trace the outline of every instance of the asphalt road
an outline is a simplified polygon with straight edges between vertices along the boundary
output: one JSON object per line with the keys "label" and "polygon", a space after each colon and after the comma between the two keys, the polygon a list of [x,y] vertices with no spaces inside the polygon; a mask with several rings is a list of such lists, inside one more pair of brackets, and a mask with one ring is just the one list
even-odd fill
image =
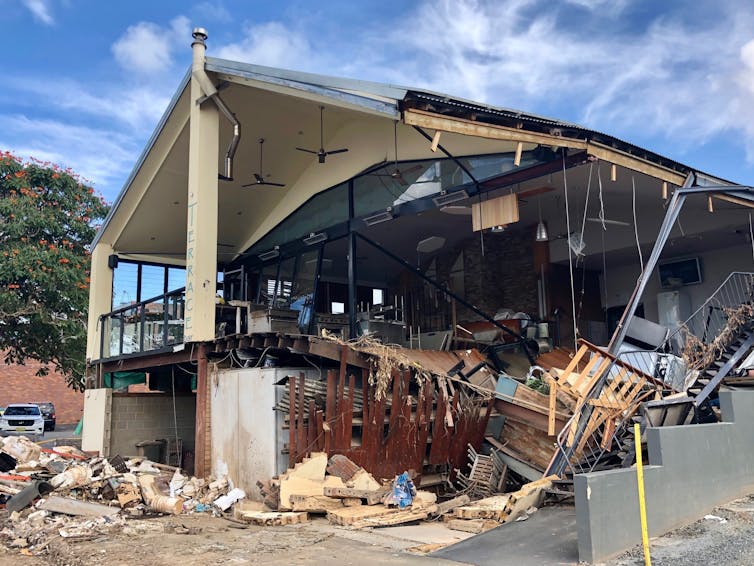
{"label": "asphalt road", "polygon": [[42,437],[33,439],[44,446],[50,447],[58,445],[73,445],[78,446],[80,443],[80,436],[74,436],[75,423],[68,425],[56,425],[55,431],[46,431]]}

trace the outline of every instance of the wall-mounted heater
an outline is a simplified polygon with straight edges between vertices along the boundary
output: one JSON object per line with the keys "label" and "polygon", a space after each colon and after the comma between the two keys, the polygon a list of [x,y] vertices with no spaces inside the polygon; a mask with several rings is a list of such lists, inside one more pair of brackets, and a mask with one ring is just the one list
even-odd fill
{"label": "wall-mounted heater", "polygon": [[275,246],[274,248],[266,252],[259,254],[258,256],[260,260],[265,261],[276,258],[280,255],[279,246]]}
{"label": "wall-mounted heater", "polygon": [[308,246],[316,244],[327,240],[328,236],[324,231],[319,233],[310,233],[308,237],[303,238],[303,243]]}
{"label": "wall-mounted heater", "polygon": [[392,209],[389,208],[384,211],[368,216],[363,219],[364,223],[368,226],[372,226],[386,221],[392,220],[394,217],[392,213]]}
{"label": "wall-mounted heater", "polygon": [[445,206],[454,203],[464,200],[468,199],[469,197],[468,193],[464,189],[459,191],[455,191],[451,193],[447,193],[446,191],[441,191],[439,195],[432,197],[433,202],[439,207]]}

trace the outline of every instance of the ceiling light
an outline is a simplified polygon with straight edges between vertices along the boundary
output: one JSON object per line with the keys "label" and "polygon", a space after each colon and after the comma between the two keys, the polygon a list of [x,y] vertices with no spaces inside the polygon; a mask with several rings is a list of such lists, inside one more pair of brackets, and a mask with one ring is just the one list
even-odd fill
{"label": "ceiling light", "polygon": [[549,241],[549,236],[547,228],[544,222],[540,220],[537,226],[536,231],[536,236],[535,238],[536,242],[545,242]]}
{"label": "ceiling light", "polygon": [[315,233],[311,232],[308,236],[303,239],[304,244],[308,246],[316,244],[325,241],[328,237],[325,232]]}
{"label": "ceiling light", "polygon": [[280,255],[279,246],[275,246],[274,248],[266,252],[264,252],[258,255],[259,259],[265,261],[276,258]]}
{"label": "ceiling light", "polygon": [[467,216],[472,214],[471,207],[467,206],[459,205],[448,205],[446,206],[442,206],[440,209],[441,212],[453,215],[467,215]]}
{"label": "ceiling light", "polygon": [[617,180],[617,167],[614,163],[613,165],[612,163],[610,173],[610,178],[612,182],[618,181]]}
{"label": "ceiling light", "polygon": [[368,226],[372,226],[386,221],[392,220],[394,217],[392,213],[392,209],[389,208],[384,211],[368,216],[363,219],[364,223]]}
{"label": "ceiling light", "polygon": [[667,201],[668,197],[668,184],[665,180],[662,184],[662,199]]}
{"label": "ceiling light", "polygon": [[432,197],[433,202],[439,207],[443,207],[447,205],[465,200],[469,198],[469,196],[466,190],[461,190],[450,193],[446,191],[441,191],[438,196]]}

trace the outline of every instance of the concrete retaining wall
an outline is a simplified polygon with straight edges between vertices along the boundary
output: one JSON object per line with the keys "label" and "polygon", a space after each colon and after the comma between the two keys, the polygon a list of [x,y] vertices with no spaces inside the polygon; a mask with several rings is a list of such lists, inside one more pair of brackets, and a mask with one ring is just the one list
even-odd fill
{"label": "concrete retaining wall", "polygon": [[[650,465],[645,467],[645,484],[648,528],[651,536],[657,536],[700,518],[715,506],[754,491],[754,391],[721,392],[720,399],[723,422],[718,424],[694,425],[647,429],[647,441]],[[635,468],[592,473],[575,476],[575,499],[577,515],[579,556],[581,561],[592,562],[601,561],[641,543],[641,537],[636,473]]]}

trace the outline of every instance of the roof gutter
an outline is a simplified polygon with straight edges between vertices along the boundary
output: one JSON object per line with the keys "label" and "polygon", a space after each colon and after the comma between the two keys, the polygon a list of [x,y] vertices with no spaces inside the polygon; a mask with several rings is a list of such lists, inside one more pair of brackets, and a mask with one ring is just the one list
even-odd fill
{"label": "roof gutter", "polygon": [[233,159],[241,138],[240,124],[235,115],[222,100],[214,84],[205,71],[206,55],[206,40],[208,36],[205,28],[195,28],[192,34],[193,39],[192,45],[192,62],[191,75],[198,83],[204,95],[196,103],[201,105],[206,100],[211,99],[220,111],[232,125],[233,131],[232,138],[226,152],[224,160],[224,172],[218,176],[222,180],[233,181]]}

